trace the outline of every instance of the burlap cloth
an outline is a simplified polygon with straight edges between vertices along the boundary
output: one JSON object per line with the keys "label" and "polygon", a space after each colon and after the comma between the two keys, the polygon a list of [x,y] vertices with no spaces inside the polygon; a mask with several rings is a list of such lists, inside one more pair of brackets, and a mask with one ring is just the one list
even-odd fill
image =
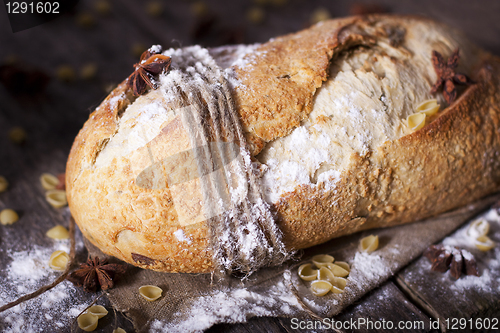
{"label": "burlap cloth", "polygon": [[[430,245],[437,242],[492,204],[500,200],[500,194],[496,194],[464,207],[437,217],[406,225],[384,229],[376,229],[340,238],[306,250],[300,260],[291,260],[278,267],[261,269],[245,280],[230,275],[223,281],[212,280],[211,274],[198,274],[164,273],[130,267],[126,275],[122,278],[114,289],[108,291],[108,297],[115,308],[127,314],[132,320],[137,331],[168,332],[178,332],[201,331],[217,323],[227,323],[244,322],[250,317],[261,316],[311,318],[310,310],[322,317],[332,317],[373,289],[377,287],[417,257]],[[297,274],[297,269],[300,264],[308,262],[314,254],[331,254],[337,260],[347,261],[351,266],[351,271],[343,294],[329,294],[323,297],[316,297],[311,294],[308,282],[302,281]],[[359,240],[369,234],[378,235],[380,240],[379,249],[369,255],[362,255],[358,250]],[[138,288],[147,284],[160,286],[163,290],[163,296],[155,302],[148,302],[139,295]],[[90,255],[106,256],[95,247],[86,242]]]}
{"label": "burlap cloth", "polygon": [[[500,199],[500,195],[489,197],[474,204],[425,221],[387,229],[374,230],[334,240],[306,251],[302,258],[287,260],[292,254],[286,252],[269,206],[263,201],[232,101],[226,72],[220,69],[204,48],[193,47],[164,53],[172,57],[172,71],[161,79],[161,88],[166,96],[176,103],[175,107],[182,112],[183,123],[188,129],[201,183],[202,200],[211,230],[211,245],[219,270],[227,275],[216,276],[209,274],[167,274],[131,267],[115,288],[108,292],[109,298],[115,308],[131,317],[137,331],[181,332],[202,331],[216,323],[229,322],[243,322],[254,316],[317,317],[332,317],[387,279],[422,253],[425,248],[443,238],[483,209]],[[349,262],[351,270],[344,292],[320,297],[313,296],[309,289],[309,282],[301,281],[297,274],[297,266],[309,260],[311,256],[320,253],[331,254],[337,260]],[[369,255],[358,252],[359,239],[369,234],[379,235],[380,249]],[[148,302],[139,295],[138,288],[143,285],[155,285],[163,288],[163,295],[158,301]],[[99,250],[86,241],[89,255],[103,257]],[[239,270],[255,273],[237,277],[229,273]],[[181,179],[169,179],[168,184],[179,184]]]}

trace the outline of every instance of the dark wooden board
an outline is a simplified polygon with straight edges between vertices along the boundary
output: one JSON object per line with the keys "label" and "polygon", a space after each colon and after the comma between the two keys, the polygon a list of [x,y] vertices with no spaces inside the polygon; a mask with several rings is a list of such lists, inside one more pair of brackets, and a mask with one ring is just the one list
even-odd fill
{"label": "dark wooden board", "polygon": [[[430,271],[431,263],[427,258],[422,257],[397,274],[396,279],[398,287],[405,291],[410,298],[434,318],[439,319],[440,326],[443,331],[452,331],[465,327],[462,331],[496,331],[500,329],[500,280],[498,276],[500,274],[498,252],[493,250],[482,252],[476,249],[472,245],[467,249],[472,252],[477,262],[479,277],[470,276],[461,278],[457,280],[450,276],[450,272],[442,273]],[[489,235],[497,244],[500,240],[493,235],[500,235],[500,225],[496,223],[490,223]],[[496,329],[488,329],[483,326],[488,323],[496,319]],[[459,240],[460,231],[458,235],[451,236]],[[467,319],[467,323],[463,323],[463,319]],[[462,319],[462,323],[458,320]]]}
{"label": "dark wooden board", "polygon": [[[205,46],[213,46],[227,42],[261,43],[272,37],[299,30],[307,26],[314,11],[324,7],[333,17],[348,15],[352,9],[353,1],[303,0],[229,2],[220,0],[204,1],[208,12],[214,19],[211,25],[196,34],[196,28],[202,23],[192,10],[195,1],[161,1],[164,9],[163,14],[153,18],[146,11],[147,2],[130,0],[110,1],[112,11],[107,15],[100,15],[95,9],[95,0],[81,0],[74,13],[35,28],[12,34],[5,14],[0,7],[0,65],[13,56],[23,65],[35,67],[47,74],[51,79],[45,90],[35,96],[14,94],[0,83],[0,174],[6,176],[11,183],[10,191],[0,194],[0,209],[11,207],[21,212],[21,219],[17,224],[0,228],[0,250],[20,251],[29,246],[46,244],[45,231],[55,224],[68,225],[68,213],[65,209],[56,210],[45,202],[38,178],[42,172],[60,173],[64,171],[66,159],[73,139],[90,113],[106,95],[105,87],[119,82],[129,75],[138,56],[131,51],[141,43],[144,47],[159,43],[166,47],[174,47],[200,43]],[[367,318],[397,321],[404,320],[428,322],[430,318],[419,307],[434,317],[459,316],[473,318],[480,316],[499,316],[499,305],[496,295],[471,302],[477,295],[468,294],[458,298],[450,295],[447,285],[436,285],[431,289],[428,280],[410,279],[407,272],[416,270],[418,262],[397,277],[398,284],[390,282],[366,296],[335,319]],[[500,2],[495,0],[475,1],[422,0],[417,2],[383,0],[376,2],[390,12],[427,15],[460,29],[473,40],[490,51],[500,55]],[[290,319],[276,318],[255,318],[244,324],[214,326],[209,332],[292,332]],[[21,146],[13,145],[5,134],[14,126],[22,126],[28,133],[27,142]],[[68,84],[57,79],[57,67],[68,63],[76,72],[76,79]],[[95,63],[100,68],[95,78],[88,81],[79,77],[78,72],[87,63]],[[260,25],[246,20],[249,9],[257,7],[264,12],[264,20]],[[77,24],[80,13],[90,13],[96,24],[88,28]],[[117,314],[117,323],[131,331],[131,326],[123,315]],[[0,255],[0,280],[6,273],[4,269],[9,261]],[[77,296],[90,302],[96,297],[82,292]],[[97,331],[108,332],[110,327],[102,324]],[[85,257],[85,251],[79,251],[80,259]],[[356,3],[374,4],[371,0]],[[109,325],[116,320],[110,316]],[[423,332],[430,330],[427,324]],[[70,331],[62,327],[61,332]],[[104,297],[103,304],[108,304]]]}

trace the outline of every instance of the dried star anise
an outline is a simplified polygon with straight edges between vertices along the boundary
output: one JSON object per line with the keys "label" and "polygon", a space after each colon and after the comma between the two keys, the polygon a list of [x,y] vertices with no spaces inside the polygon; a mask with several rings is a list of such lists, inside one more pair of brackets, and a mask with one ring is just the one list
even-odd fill
{"label": "dried star anise", "polygon": [[154,77],[169,69],[171,62],[171,58],[167,56],[159,54],[162,50],[159,48],[150,48],[141,55],[139,63],[134,64],[135,70],[129,77],[128,86],[133,89],[134,95],[138,96],[144,94],[146,91],[148,86],[153,89],[157,89],[157,84]]}
{"label": "dried star anise", "polygon": [[431,270],[443,273],[447,271],[449,269],[451,262],[452,257],[450,252],[448,251],[443,251],[438,255],[432,263],[432,265]]}
{"label": "dried star anise", "polygon": [[100,287],[103,291],[114,287],[114,282],[118,276],[124,274],[127,268],[125,264],[108,264],[106,259],[101,261],[97,256],[93,258],[89,257],[86,263],[80,264],[80,268],[70,274],[67,279],[78,286],[82,286],[86,292],[96,292]]}
{"label": "dried star anise", "polygon": [[431,94],[435,94],[442,85],[443,87],[443,95],[448,103],[451,104],[456,99],[457,95],[455,84],[470,84],[474,82],[464,74],[455,71],[458,65],[459,55],[459,49],[456,49],[451,55],[446,62],[441,54],[433,49],[432,54],[432,62],[438,78],[436,82],[431,89]]}
{"label": "dried star anise", "polygon": [[441,272],[443,273],[450,269],[450,275],[456,279],[460,278],[461,274],[479,276],[476,262],[473,256],[470,252],[463,249],[453,248],[449,246],[437,245],[431,245],[423,254],[431,261],[432,265],[431,270]]}
{"label": "dried star anise", "polygon": [[452,250],[451,255],[452,259],[450,265],[450,275],[456,279],[460,278],[461,275],[463,270],[463,262],[464,262],[462,254],[460,250],[456,248]]}

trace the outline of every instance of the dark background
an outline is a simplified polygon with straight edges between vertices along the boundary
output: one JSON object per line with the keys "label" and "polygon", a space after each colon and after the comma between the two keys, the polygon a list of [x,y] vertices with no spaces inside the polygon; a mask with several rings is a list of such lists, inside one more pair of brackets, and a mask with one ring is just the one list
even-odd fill
{"label": "dark background", "polygon": [[[0,173],[12,183],[9,192],[0,195],[0,210],[7,207],[21,212],[21,219],[9,235],[9,245],[13,250],[26,248],[26,244],[42,244],[45,231],[56,222],[67,225],[67,218],[62,211],[53,209],[44,202],[42,189],[35,185],[41,172],[62,173],[73,139],[89,115],[115,85],[130,75],[142,51],[154,44],[161,44],[165,48],[200,44],[204,46],[214,46],[227,44],[264,42],[272,37],[300,30],[321,18],[380,12],[402,14],[423,15],[448,24],[463,31],[472,41],[500,56],[500,0],[421,0],[417,1],[391,0],[378,1],[278,0],[225,1],[213,0],[197,1],[81,0],[72,11],[53,21],[18,33],[12,33],[4,6],[0,7]],[[394,283],[390,281],[363,299],[360,304],[380,304],[376,311],[382,317],[403,318],[405,312],[428,321],[428,314],[412,306]],[[288,332],[290,325],[286,320],[268,319],[252,319],[248,325],[217,325],[212,331],[226,330],[237,332],[257,331]],[[9,141],[9,132],[16,126],[25,129],[27,136],[25,142],[19,145]],[[6,247],[7,235],[0,227],[0,242]],[[354,306],[347,310],[346,318],[360,309]],[[382,302],[377,300],[389,293],[391,300]],[[0,257],[0,273],[5,262]]]}

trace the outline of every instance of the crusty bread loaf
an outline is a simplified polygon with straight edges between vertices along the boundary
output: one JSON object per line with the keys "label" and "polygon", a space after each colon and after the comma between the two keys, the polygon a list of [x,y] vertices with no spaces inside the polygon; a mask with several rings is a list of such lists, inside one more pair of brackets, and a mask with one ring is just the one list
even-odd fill
{"label": "crusty bread loaf", "polygon": [[[251,153],[262,172],[261,187],[275,214],[288,249],[306,248],[340,236],[375,227],[385,227],[419,220],[466,204],[499,189],[500,60],[471,44],[462,35],[439,23],[416,17],[386,16],[367,16],[334,20],[320,23],[304,31],[274,39],[262,45],[228,47],[209,50],[210,54],[225,71],[232,84],[234,98]],[[157,158],[173,155],[192,149],[187,132],[161,87],[135,98],[124,80],[92,114],[75,140],[67,163],[66,182],[70,209],[83,234],[104,252],[141,267],[170,272],[209,272],[215,267],[209,244],[209,229],[201,211],[196,180],[184,184],[182,192],[172,188],[148,189],[137,185],[138,175],[150,165],[152,153]],[[437,78],[430,55],[434,49],[447,58],[456,48],[460,49],[459,71],[474,79],[474,84],[459,89],[458,99],[448,106],[439,92],[436,97],[443,107],[436,119],[414,133],[406,126],[406,120],[420,102],[433,97],[429,92]],[[176,50],[168,50],[174,67]],[[154,152],[145,144],[154,142]]]}

